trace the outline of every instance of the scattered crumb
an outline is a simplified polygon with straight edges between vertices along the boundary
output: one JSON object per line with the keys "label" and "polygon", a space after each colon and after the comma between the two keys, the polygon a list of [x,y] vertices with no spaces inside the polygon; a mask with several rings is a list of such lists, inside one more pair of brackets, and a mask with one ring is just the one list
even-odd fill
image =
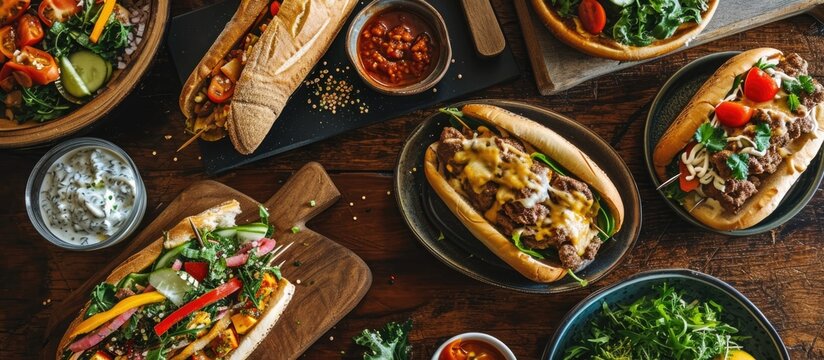
{"label": "scattered crumb", "polygon": [[173,159],[174,162],[178,161],[178,159],[179,158],[175,157]]}
{"label": "scattered crumb", "polygon": [[365,195],[361,197],[363,199],[361,200],[366,200],[366,196]]}
{"label": "scattered crumb", "polygon": [[333,341],[334,340],[334,336],[330,336],[329,339],[329,341]]}
{"label": "scattered crumb", "polygon": [[387,191],[387,195],[391,195],[391,191]]}
{"label": "scattered crumb", "polygon": [[462,79],[462,74],[458,74],[457,77],[457,79]]}
{"label": "scattered crumb", "polygon": [[353,219],[355,221],[357,221],[357,216],[354,216]]}
{"label": "scattered crumb", "polygon": [[297,285],[300,285],[301,284],[301,280],[299,279],[297,279],[296,282]]}
{"label": "scattered crumb", "polygon": [[354,204],[355,203],[351,202],[349,204],[350,207],[354,206]]}
{"label": "scattered crumb", "polygon": [[451,64],[452,62],[454,64],[456,61],[453,57],[451,60]]}
{"label": "scattered crumb", "polygon": [[170,140],[172,137],[172,135],[166,135],[163,137],[167,140]]}
{"label": "scattered crumb", "polygon": [[437,93],[438,91],[438,89],[436,88],[434,88],[432,89],[433,93]]}
{"label": "scattered crumb", "polygon": [[198,156],[197,159],[200,160],[203,158],[200,156]]}
{"label": "scattered crumb", "polygon": [[157,155],[157,152],[156,151],[152,151],[152,155],[155,156]]}

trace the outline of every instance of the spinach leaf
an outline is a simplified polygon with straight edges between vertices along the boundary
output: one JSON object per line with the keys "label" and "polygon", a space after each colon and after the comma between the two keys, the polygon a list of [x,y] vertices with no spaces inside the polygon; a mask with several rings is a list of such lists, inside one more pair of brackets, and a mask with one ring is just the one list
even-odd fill
{"label": "spinach leaf", "polygon": [[769,125],[765,123],[761,123],[755,127],[754,141],[758,151],[763,151],[768,148],[770,144],[771,132]]}
{"label": "spinach leaf", "polygon": [[694,136],[695,140],[706,147],[709,152],[716,152],[722,150],[726,145],[726,133],[722,128],[713,126],[708,121],[699,127]]}
{"label": "spinach leaf", "polygon": [[[625,45],[638,46],[646,46],[657,40],[665,39],[673,36],[680,26],[685,23],[699,23],[703,20],[701,14],[708,9],[708,0],[686,0],[682,1],[674,0],[638,0],[622,8],[615,14],[608,14],[608,23],[605,33],[611,35],[613,39]],[[557,11],[563,15],[559,6]]]}
{"label": "spinach leaf", "polygon": [[546,259],[543,255],[536,251],[525,247],[520,239],[521,231],[515,231],[512,235],[512,240],[514,244],[519,250],[536,259]]}
{"label": "spinach leaf", "polygon": [[732,170],[732,174],[735,179],[742,180],[746,179],[748,176],[748,166],[749,154],[743,154],[733,153],[727,158],[726,163],[728,167]]}
{"label": "spinach leaf", "polygon": [[412,348],[408,342],[408,334],[412,327],[412,320],[411,319],[402,323],[390,322],[385,325],[383,329],[377,330],[373,330],[365,329],[358,335],[353,338],[356,344],[369,348],[369,350],[363,354],[363,360],[409,360]]}
{"label": "spinach leaf", "polygon": [[554,172],[564,176],[566,176],[566,170],[561,167],[558,163],[543,154],[538,152],[534,152],[529,156],[533,159],[537,159],[549,166]]}

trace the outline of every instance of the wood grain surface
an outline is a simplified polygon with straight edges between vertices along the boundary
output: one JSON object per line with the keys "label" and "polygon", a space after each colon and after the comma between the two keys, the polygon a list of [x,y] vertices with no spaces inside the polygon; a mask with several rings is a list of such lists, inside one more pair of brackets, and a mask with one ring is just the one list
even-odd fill
{"label": "wood grain surface", "polygon": [[[438,261],[414,238],[397,211],[391,176],[402,143],[417,124],[437,107],[418,111],[249,165],[213,178],[256,199],[267,199],[292,173],[309,161],[318,161],[326,168],[341,193],[341,199],[307,226],[353,251],[368,264],[375,279],[363,302],[305,352],[305,359],[359,359],[363,350],[350,339],[364,328],[376,328],[388,321],[412,318],[416,324],[410,336],[416,359],[426,359],[446,338],[463,331],[486,331],[508,344],[520,359],[537,359],[565,313],[591,292],[643,270],[674,267],[694,268],[725,280],[749,297],[770,319],[787,344],[793,359],[824,359],[824,195],[820,191],[796,218],[770,233],[744,238],[735,238],[702,232],[675,217],[654,189],[644,166],[641,138],[649,104],[667,78],[691,60],[715,52],[769,46],[798,53],[810,61],[811,74],[824,80],[824,27],[808,15],[795,16],[589,81],[556,95],[544,97],[537,92],[512,0],[494,0],[492,4],[522,70],[520,79],[474,94],[467,98],[509,98],[547,107],[583,122],[614,146],[625,159],[638,183],[643,203],[643,228],[638,243],[618,269],[592,287],[561,295],[540,296],[520,294],[486,285],[459,274]],[[129,247],[129,242],[91,253],[71,252],[50,245],[36,233],[26,216],[23,193],[29,172],[46,148],[23,152],[0,151],[0,199],[0,217],[0,359],[33,359],[41,347],[48,318],[58,310],[56,305]],[[136,161],[150,194],[144,224],[157,217],[183,189],[204,178],[196,144],[179,153],[173,152],[186,138],[176,100],[181,87],[167,52],[161,48],[150,71],[134,91],[91,135],[107,139],[124,148]],[[214,1],[210,0],[177,0],[171,3],[173,16]]]}
{"label": "wood grain surface", "polygon": [[[278,261],[286,261],[281,273],[297,287],[294,295],[286,310],[265,341],[258,346],[251,359],[295,359],[362,300],[371,283],[371,274],[365,263],[352,252],[305,226],[306,222],[330,207],[340,198],[340,194],[322,167],[316,163],[309,163],[292,176],[269,200],[262,203],[270,212],[270,220],[277,230],[273,236],[281,244],[295,243]],[[46,343],[41,352],[41,359],[54,359],[57,345],[69,324],[88,301],[88,294],[95,285],[104,280],[114,268],[132,254],[141,250],[157,239],[163,230],[169,229],[185,218],[232,199],[239,200],[243,212],[236,222],[240,224],[258,220],[257,201],[216,181],[201,181],[193,184],[181,192],[157,218],[135,237],[123,252],[60,303],[49,319],[44,339]],[[295,225],[301,229],[297,234],[290,231]],[[316,206],[308,206],[311,200],[315,200]]]}
{"label": "wood grain surface", "polygon": [[[559,41],[548,31],[532,6],[531,0],[515,0],[517,11],[522,27],[532,65],[535,69],[534,76],[539,92],[545,95],[555,94],[573,87],[585,81],[619,70],[635,66],[642,62],[624,62],[588,56]],[[719,2],[718,9],[705,29],[694,40],[687,43],[687,47],[703,44],[775,21],[814,9],[817,5],[824,4],[822,0],[727,0]]]}

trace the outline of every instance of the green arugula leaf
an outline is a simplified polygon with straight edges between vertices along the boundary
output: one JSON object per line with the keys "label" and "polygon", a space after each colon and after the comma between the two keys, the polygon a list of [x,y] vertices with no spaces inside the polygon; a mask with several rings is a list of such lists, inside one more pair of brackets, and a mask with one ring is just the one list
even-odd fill
{"label": "green arugula leaf", "polygon": [[567,274],[579,283],[581,287],[585,287],[588,286],[588,281],[578,276],[574,273],[572,269],[567,269]]}
{"label": "green arugula leaf", "polygon": [[797,112],[798,108],[800,105],[800,101],[797,95],[795,94],[789,94],[787,100],[788,106],[790,111],[793,112]]}
{"label": "green arugula leaf", "polygon": [[769,63],[760,58],[754,66],[757,67],[762,70],[766,70],[771,68],[775,68],[776,66],[777,65],[773,63]]}
{"label": "green arugula leaf", "polygon": [[544,259],[544,256],[538,252],[531,249],[525,247],[520,239],[521,231],[515,231],[512,235],[512,239],[514,244],[519,250],[536,259]]}
{"label": "green arugula leaf", "polygon": [[743,81],[744,74],[738,74],[734,79],[734,80],[733,84],[731,88],[725,96],[726,97],[730,96],[731,95],[736,92],[736,91],[739,87]]}
{"label": "green arugula leaf", "polygon": [[815,91],[815,84],[814,84],[811,76],[805,75],[799,75],[798,79],[800,86],[805,92],[809,94],[813,94]]}
{"label": "green arugula leaf", "polygon": [[553,6],[561,17],[570,17],[577,14],[577,7],[580,1],[581,0],[550,0]]}
{"label": "green arugula leaf", "polygon": [[115,296],[116,290],[114,285],[104,282],[97,285],[92,291],[90,299],[90,304],[85,314],[86,318],[101,312],[111,309],[116,304],[117,300]]}
{"label": "green arugula leaf", "polygon": [[727,158],[726,163],[732,172],[732,174],[735,179],[742,180],[746,179],[748,176],[748,164],[749,154],[741,154],[733,153]]}
{"label": "green arugula leaf", "polygon": [[726,145],[726,132],[721,127],[713,127],[708,121],[699,127],[694,136],[695,140],[706,147],[709,152],[717,152],[724,149]]}
{"label": "green arugula leaf", "polygon": [[770,145],[771,131],[769,125],[765,123],[757,124],[755,128],[754,140],[756,147],[757,151],[763,151],[767,149]]}
{"label": "green arugula leaf", "polygon": [[549,166],[554,172],[564,176],[566,176],[566,171],[557,163],[553,160],[543,154],[538,152],[535,152],[530,155],[532,159],[537,159]]}
{"label": "green arugula leaf", "polygon": [[365,329],[358,335],[353,338],[356,344],[369,348],[363,355],[363,360],[408,360],[411,356],[412,347],[408,344],[408,335],[412,327],[412,320],[410,319],[402,323],[388,322],[381,330],[373,330]]}

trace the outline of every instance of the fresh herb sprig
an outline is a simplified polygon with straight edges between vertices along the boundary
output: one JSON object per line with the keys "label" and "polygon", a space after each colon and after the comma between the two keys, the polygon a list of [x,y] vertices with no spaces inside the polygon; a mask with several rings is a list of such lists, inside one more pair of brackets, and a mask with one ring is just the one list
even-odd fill
{"label": "fresh herb sprig", "polygon": [[800,97],[802,93],[813,94],[815,91],[815,85],[811,76],[805,75],[801,75],[796,79],[789,79],[782,81],[782,89],[788,94],[787,103],[791,112],[797,112],[800,105]]}
{"label": "fresh herb sprig", "polygon": [[363,355],[363,360],[408,360],[411,356],[412,348],[407,338],[412,327],[412,320],[410,319],[402,323],[392,322],[387,323],[381,330],[373,330],[365,329],[358,335],[353,338],[356,344],[369,348]]}
{"label": "fresh herb sprig", "polygon": [[717,152],[723,150],[727,143],[726,138],[727,135],[725,130],[720,127],[714,127],[710,122],[704,122],[698,129],[694,135],[694,139],[705,147],[709,152]]}
{"label": "fresh herb sprig", "polygon": [[81,11],[64,22],[55,22],[46,34],[44,48],[56,58],[66,56],[82,48],[87,49],[114,63],[117,57],[129,44],[128,34],[132,31],[132,26],[123,24],[118,21],[114,13],[109,18],[100,37],[97,42],[92,42],[89,37],[96,22],[103,8],[93,0],[81,0]]}
{"label": "fresh herb sprig", "polygon": [[71,107],[58,92],[55,86],[51,85],[45,86],[35,86],[28,88],[22,88],[21,91],[23,105],[20,110],[15,112],[16,119],[20,122],[32,120],[40,122],[43,122],[57,118],[67,113]]}

